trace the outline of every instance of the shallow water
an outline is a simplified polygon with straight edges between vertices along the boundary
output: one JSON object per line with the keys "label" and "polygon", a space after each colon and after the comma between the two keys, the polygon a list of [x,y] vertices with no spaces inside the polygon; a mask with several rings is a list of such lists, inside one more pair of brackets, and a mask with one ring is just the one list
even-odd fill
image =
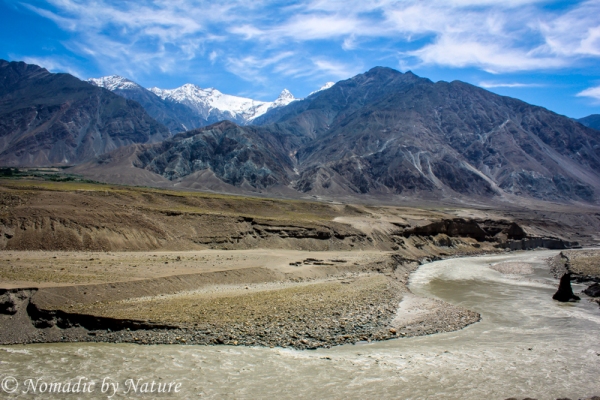
{"label": "shallow water", "polygon": [[[0,375],[10,390],[18,382],[19,398],[107,398],[114,392],[113,387],[102,393],[102,380],[120,384],[113,398],[272,398],[319,398],[484,399],[504,399],[511,396],[550,399],[562,397],[580,398],[600,393],[600,308],[586,300],[576,303],[560,304],[550,299],[556,288],[543,259],[557,253],[553,251],[537,251],[489,257],[478,257],[439,261],[422,266],[411,277],[410,289],[417,294],[438,298],[480,312],[483,321],[457,332],[360,345],[350,345],[314,351],[218,346],[211,347],[166,345],[144,346],[125,344],[53,344],[0,347]],[[41,383],[76,381],[76,377],[84,377],[83,382],[96,381],[92,393],[64,394],[39,394]],[[127,379],[141,380],[138,385],[152,381],[181,383],[180,392],[134,394],[131,385],[126,386]],[[508,276],[488,268],[488,264],[502,261],[519,261],[533,263],[534,275]],[[36,395],[22,393],[27,378],[40,379]],[[16,394],[8,395],[0,390],[0,397],[17,398]],[[584,288],[574,285],[575,293]]]}

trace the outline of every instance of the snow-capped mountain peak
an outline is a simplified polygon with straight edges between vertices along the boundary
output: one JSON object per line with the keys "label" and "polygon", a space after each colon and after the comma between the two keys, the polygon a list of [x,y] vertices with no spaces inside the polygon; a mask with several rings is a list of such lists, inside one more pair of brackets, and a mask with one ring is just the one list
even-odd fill
{"label": "snow-capped mountain peak", "polygon": [[178,88],[170,89],[149,88],[149,90],[164,100],[171,101],[183,104],[194,110],[205,118],[209,118],[212,114],[218,119],[220,113],[226,113],[230,114],[228,119],[232,118],[239,122],[243,122],[254,115],[254,109],[266,103],[258,100],[224,94],[218,90],[213,88],[204,89],[192,84],[186,84]]}
{"label": "snow-capped mountain peak", "polygon": [[317,90],[310,93],[309,96],[324,90],[326,90],[330,88],[335,85],[335,82],[326,82],[322,87]]}
{"label": "snow-capped mountain peak", "polygon": [[141,86],[134,82],[126,78],[116,75],[111,75],[98,78],[92,78],[88,79],[88,82],[96,86],[104,88],[111,91],[119,90],[136,89],[141,88]]}
{"label": "snow-capped mountain peak", "polygon": [[293,101],[297,100],[293,95],[288,89],[283,89],[283,90],[278,97],[273,103],[274,106],[277,107],[285,106]]}

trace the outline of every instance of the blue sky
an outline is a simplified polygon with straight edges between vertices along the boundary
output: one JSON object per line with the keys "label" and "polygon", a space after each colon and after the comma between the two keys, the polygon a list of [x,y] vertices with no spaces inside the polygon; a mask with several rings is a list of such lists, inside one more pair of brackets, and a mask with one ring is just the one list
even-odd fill
{"label": "blue sky", "polygon": [[0,58],[38,64],[54,72],[68,72],[83,79],[115,74],[125,76],[147,87],[173,88],[186,83],[218,88],[221,92],[272,101],[286,87],[297,97],[303,97],[326,82],[346,79],[376,66],[386,66],[403,71],[411,70],[418,75],[435,80],[462,80],[500,94],[515,97],[571,117],[580,117],[600,112],[600,0],[580,1],[506,0],[361,0],[251,1],[241,0],[215,1],[175,0],[143,1],[104,0],[50,0],[30,1],[0,0]]}

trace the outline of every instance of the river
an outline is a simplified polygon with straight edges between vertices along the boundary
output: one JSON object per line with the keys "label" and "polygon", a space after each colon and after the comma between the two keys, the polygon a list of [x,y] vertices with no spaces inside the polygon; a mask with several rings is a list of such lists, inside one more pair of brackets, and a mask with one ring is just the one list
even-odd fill
{"label": "river", "polygon": [[[600,310],[597,304],[583,300],[577,303],[560,304],[550,299],[556,288],[556,281],[551,279],[544,259],[554,255],[556,251],[533,251],[501,255],[444,260],[423,265],[411,276],[410,287],[415,294],[437,298],[479,312],[483,318],[480,322],[456,332],[366,344],[348,345],[314,351],[220,346],[209,347],[172,345],[144,346],[125,344],[49,344],[0,347],[0,376],[3,382],[0,398],[109,398],[163,398],[256,399],[260,398],[349,399],[502,399],[510,397],[533,397],[538,399],[579,398],[600,394]],[[522,276],[504,275],[490,268],[491,264],[505,261],[527,262],[534,267],[534,273]],[[49,384],[70,381],[73,386],[79,378],[79,394],[49,394]],[[157,383],[173,383],[169,392],[156,394]],[[81,392],[81,384],[92,381],[96,383],[85,393]],[[142,389],[151,390],[153,380],[155,393],[140,393]],[[576,293],[585,287],[573,285]]]}

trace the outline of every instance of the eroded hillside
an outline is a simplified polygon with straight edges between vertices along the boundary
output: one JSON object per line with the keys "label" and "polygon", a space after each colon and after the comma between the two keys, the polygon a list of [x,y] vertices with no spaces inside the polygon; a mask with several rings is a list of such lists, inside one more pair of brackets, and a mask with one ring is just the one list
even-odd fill
{"label": "eroded hillside", "polygon": [[412,258],[459,253],[468,253],[470,249],[485,245],[491,248],[521,248],[534,239],[555,240],[559,248],[563,242],[593,243],[600,221],[595,213],[574,210],[571,215],[560,210],[540,215],[532,212],[486,214],[486,212],[451,209],[421,209],[406,207],[382,207],[290,200],[283,200],[105,185],[88,183],[3,180],[0,189],[0,248],[12,250],[92,250],[97,251],[233,249],[270,248],[308,250],[337,250],[370,249],[398,251]]}

